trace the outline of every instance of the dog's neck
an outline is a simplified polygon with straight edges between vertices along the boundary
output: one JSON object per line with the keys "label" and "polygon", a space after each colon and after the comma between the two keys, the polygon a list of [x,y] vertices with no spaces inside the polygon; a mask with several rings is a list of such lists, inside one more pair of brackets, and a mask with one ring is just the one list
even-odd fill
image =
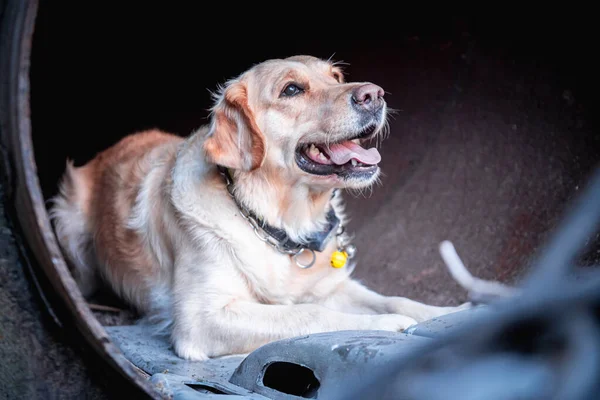
{"label": "dog's neck", "polygon": [[269,225],[285,230],[289,237],[295,241],[300,241],[317,231],[321,231],[327,225],[327,212],[334,206],[334,202],[338,201],[337,196],[332,199],[333,189],[319,190],[298,182],[293,184],[274,181],[272,177],[277,175],[262,169],[251,172],[234,171],[232,175],[235,183],[234,192],[236,199]]}
{"label": "dog's neck", "polygon": [[[233,187],[235,198],[255,215],[271,226],[284,230],[289,238],[296,242],[303,242],[315,233],[321,231],[328,226],[327,213],[333,207],[338,217],[343,220],[342,209],[342,200],[340,195],[332,196],[334,189],[320,189],[312,188],[298,181],[294,181],[288,177],[281,177],[277,172],[268,170],[268,166],[264,166],[252,172],[230,171],[234,182]],[[207,128],[203,128],[182,144],[179,150],[173,174],[179,176],[182,181],[175,188],[186,187],[185,181],[191,185],[195,185],[196,174],[214,168],[214,175],[221,175],[216,165],[208,163],[198,155],[201,151],[202,140]]]}

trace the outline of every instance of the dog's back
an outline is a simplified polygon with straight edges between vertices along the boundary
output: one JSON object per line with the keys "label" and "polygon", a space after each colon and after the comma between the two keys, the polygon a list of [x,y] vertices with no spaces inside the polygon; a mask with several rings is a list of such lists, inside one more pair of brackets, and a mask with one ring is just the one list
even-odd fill
{"label": "dog's back", "polygon": [[[55,228],[58,240],[67,258],[75,278],[84,296],[89,296],[96,290],[99,273],[105,277],[112,267],[118,269],[121,274],[127,271],[117,265],[109,265],[110,254],[96,254],[96,241],[115,240],[127,232],[115,232],[123,223],[115,223],[117,219],[126,219],[134,205],[143,181],[153,166],[153,159],[147,155],[153,150],[164,144],[175,146],[182,138],[155,130],[151,130],[127,136],[111,147],[100,153],[93,159],[81,167],[76,167],[69,160],[59,187],[59,193],[52,200],[53,204],[50,212]],[[100,259],[104,261],[103,265],[98,265]]]}

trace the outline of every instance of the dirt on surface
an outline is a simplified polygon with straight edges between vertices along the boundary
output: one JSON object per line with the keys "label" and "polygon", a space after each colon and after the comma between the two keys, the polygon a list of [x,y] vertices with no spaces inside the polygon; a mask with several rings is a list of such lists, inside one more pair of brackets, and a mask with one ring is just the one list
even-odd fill
{"label": "dirt on surface", "polygon": [[93,369],[83,358],[81,350],[75,346],[68,333],[61,330],[52,319],[38,295],[28,272],[21,260],[13,230],[8,222],[4,205],[5,198],[2,183],[0,185],[0,253],[0,399],[107,399],[105,388],[100,381],[105,377],[103,373]]}

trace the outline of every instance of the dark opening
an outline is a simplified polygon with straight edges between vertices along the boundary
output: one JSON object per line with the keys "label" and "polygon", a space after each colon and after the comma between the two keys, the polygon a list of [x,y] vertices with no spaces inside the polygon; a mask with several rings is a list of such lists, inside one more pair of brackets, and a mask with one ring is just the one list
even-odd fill
{"label": "dark opening", "polygon": [[313,371],[306,367],[297,364],[285,362],[275,362],[268,365],[263,376],[263,386],[288,394],[308,398],[316,398],[320,384]]}
{"label": "dark opening", "polygon": [[515,352],[524,355],[531,355],[549,353],[557,353],[566,346],[564,333],[563,329],[553,328],[552,323],[547,318],[537,317],[532,317],[525,320],[520,320],[508,326],[497,334],[499,335],[495,340],[496,350],[503,352]]}

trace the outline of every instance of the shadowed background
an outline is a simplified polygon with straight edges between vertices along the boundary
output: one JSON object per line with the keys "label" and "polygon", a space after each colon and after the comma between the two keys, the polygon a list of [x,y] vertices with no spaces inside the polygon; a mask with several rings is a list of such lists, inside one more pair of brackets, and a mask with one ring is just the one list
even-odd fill
{"label": "shadowed background", "polygon": [[[312,39],[295,32],[284,35],[276,25],[256,30],[240,24],[244,41],[213,39],[209,32],[219,26],[199,26],[195,12],[178,9],[122,9],[118,11],[87,6],[83,9],[40,8],[32,59],[32,111],[35,154],[45,196],[53,195],[67,156],[80,164],[125,135],[140,129],[158,127],[184,136],[205,122],[210,102],[209,90],[264,59],[306,54],[346,61],[349,81],[371,81],[384,87],[389,106],[397,110],[391,120],[391,136],[381,145],[383,184],[362,195],[347,195],[360,262],[355,275],[385,294],[397,294],[436,304],[457,304],[466,294],[450,279],[436,248],[444,238],[453,241],[468,267],[478,276],[511,282],[519,276],[570,198],[575,194],[598,159],[600,144],[591,104],[595,80],[593,56],[585,47],[589,27],[580,22],[578,29],[558,30],[555,23],[523,20],[495,22],[490,18],[407,18],[396,25],[401,28],[364,40],[333,39],[336,35]],[[65,19],[66,12],[77,13],[77,18]]]}

